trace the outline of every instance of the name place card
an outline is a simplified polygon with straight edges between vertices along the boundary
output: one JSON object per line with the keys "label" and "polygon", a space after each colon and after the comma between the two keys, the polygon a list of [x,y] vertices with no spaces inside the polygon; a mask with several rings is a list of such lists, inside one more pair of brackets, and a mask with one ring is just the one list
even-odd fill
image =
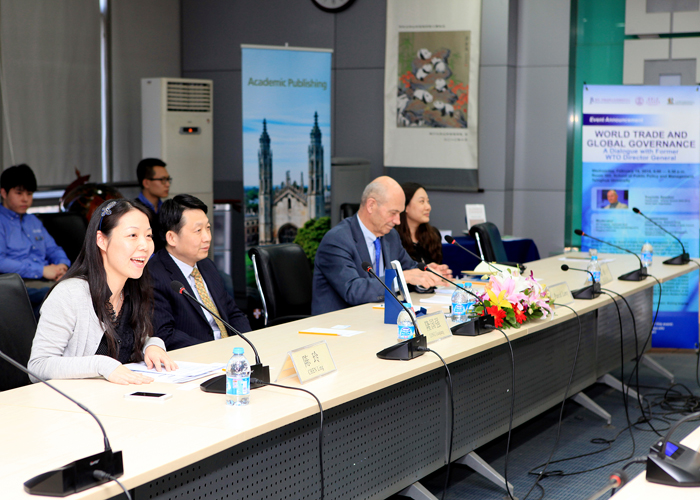
{"label": "name place card", "polygon": [[452,332],[447,322],[443,312],[440,311],[435,313],[418,317],[416,320],[419,330],[426,338],[428,344],[452,336]]}
{"label": "name place card", "polygon": [[566,282],[562,282],[547,287],[550,293],[550,302],[565,305],[574,302],[574,299],[567,283]]}
{"label": "name place card", "polygon": [[601,275],[600,279],[601,285],[603,285],[609,283],[613,281],[613,277],[611,273],[607,263],[603,263],[601,266]]}
{"label": "name place card", "polygon": [[322,341],[288,352],[281,370],[276,380],[280,380],[291,377],[297,376],[301,385],[314,379],[328,374],[337,370],[326,341]]}

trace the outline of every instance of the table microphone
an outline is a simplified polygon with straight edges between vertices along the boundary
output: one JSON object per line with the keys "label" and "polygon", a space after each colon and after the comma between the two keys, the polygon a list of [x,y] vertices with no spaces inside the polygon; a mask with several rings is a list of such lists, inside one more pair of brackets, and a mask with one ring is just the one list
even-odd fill
{"label": "table microphone", "polygon": [[647,456],[646,481],[673,486],[700,486],[700,454],[694,449],[681,444],[671,442],[670,438],[674,431],[683,423],[700,417],[700,412],[695,412],[684,417],[673,424],[663,439],[651,446],[650,454]]}
{"label": "table microphone", "polygon": [[399,360],[409,360],[423,355],[425,351],[420,349],[427,349],[427,338],[420,333],[414,317],[408,309],[396,296],[389,288],[375,273],[372,268],[372,264],[368,262],[363,262],[362,267],[365,271],[379,281],[382,285],[407,313],[411,319],[414,326],[415,334],[413,338],[398,343],[388,348],[384,349],[376,354],[380,359]]}
{"label": "table microphone", "polygon": [[[254,351],[256,364],[251,365],[251,379],[254,378],[264,381],[266,384],[255,384],[251,382],[251,389],[262,387],[270,382],[269,366],[262,364],[256,348],[246,337],[195,297],[189,293],[181,282],[177,281],[171,281],[171,289],[177,293],[185,296],[205,309],[211,314],[218,319],[232,332],[244,340]],[[204,391],[225,394],[226,375],[222,375],[208,380],[202,383],[199,387]]]}
{"label": "table microphone", "polygon": [[688,253],[687,253],[681,240],[673,234],[664,228],[659,224],[642,213],[637,207],[632,208],[633,212],[639,214],[647,220],[655,225],[675,239],[679,242],[682,248],[683,252],[681,255],[668,259],[662,263],[669,265],[684,265],[690,262],[690,258]]}
{"label": "table microphone", "polygon": [[490,267],[495,270],[496,273],[500,273],[502,271],[478,255],[457,242],[453,237],[449,235],[445,235],[444,238],[447,243],[454,245],[460,248],[470,254],[476,258],[480,261],[486,263]]}
{"label": "table microphone", "polygon": [[1,351],[0,357],[18,369],[32,376],[75,404],[94,418],[102,431],[105,448],[103,452],[77,460],[52,471],[45,472],[28,480],[24,484],[25,491],[34,495],[59,496],[66,496],[105,483],[123,475],[123,459],[121,451],[112,451],[105,429],[96,415],[85,406],[69,396]]}
{"label": "table microphone", "polygon": [[576,270],[574,271],[586,272],[591,275],[592,284],[576,290],[572,291],[572,296],[576,299],[581,299],[588,300],[593,299],[597,297],[601,294],[601,284],[595,280],[595,275],[590,271],[585,269],[572,268],[565,264],[561,266],[561,271]]}
{"label": "table microphone", "polygon": [[619,280],[628,281],[642,281],[646,279],[648,275],[647,268],[643,264],[641,260],[637,254],[629,250],[619,246],[597,238],[585,233],[580,229],[575,229],[575,234],[579,236],[585,236],[594,240],[616,248],[633,255],[639,260],[640,268],[636,270],[626,273],[618,277]]}
{"label": "table microphone", "polygon": [[[491,315],[484,313],[484,315],[478,317],[474,320],[461,323],[451,327],[452,333],[459,336],[475,336],[490,332],[495,328],[494,318]],[[435,275],[447,282],[464,291],[475,298],[483,305],[483,299],[468,289],[448,279],[431,269],[425,264],[422,269]]]}

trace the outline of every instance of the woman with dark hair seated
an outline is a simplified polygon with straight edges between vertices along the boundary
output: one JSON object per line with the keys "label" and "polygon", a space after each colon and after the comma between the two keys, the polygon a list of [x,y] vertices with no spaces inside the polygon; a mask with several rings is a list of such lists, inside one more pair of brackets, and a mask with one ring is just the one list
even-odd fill
{"label": "woman with dark hair seated", "polygon": [[103,377],[109,381],[123,385],[150,383],[152,378],[129,370],[122,364],[144,360],[149,368],[173,370],[178,367],[167,354],[162,340],[152,336],[153,295],[146,265],[154,249],[151,228],[146,210],[124,199],[106,201],[96,210],[91,218],[81,252],[73,265],[49,294],[43,304],[29,362],[28,368],[45,379]]}
{"label": "woman with dark hair seated", "polygon": [[448,265],[442,265],[442,249],[440,233],[437,229],[429,224],[431,208],[427,192],[420,184],[412,182],[402,183],[406,201],[405,210],[400,215],[400,225],[396,227],[401,239],[403,246],[409,255],[417,262],[427,265],[432,269],[448,278],[452,278],[452,273]]}

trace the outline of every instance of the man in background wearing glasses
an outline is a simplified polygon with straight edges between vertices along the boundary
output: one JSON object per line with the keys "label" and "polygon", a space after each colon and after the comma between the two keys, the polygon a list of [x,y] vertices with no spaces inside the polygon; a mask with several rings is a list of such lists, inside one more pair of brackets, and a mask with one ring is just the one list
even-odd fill
{"label": "man in background wearing glasses", "polygon": [[169,175],[166,167],[166,163],[159,159],[155,158],[147,158],[140,161],[137,167],[137,175],[138,181],[141,187],[141,192],[135,200],[145,206],[148,210],[150,214],[150,220],[156,252],[166,245],[160,234],[158,218],[157,214],[160,210],[162,203],[162,199],[168,197],[170,186],[172,179]]}

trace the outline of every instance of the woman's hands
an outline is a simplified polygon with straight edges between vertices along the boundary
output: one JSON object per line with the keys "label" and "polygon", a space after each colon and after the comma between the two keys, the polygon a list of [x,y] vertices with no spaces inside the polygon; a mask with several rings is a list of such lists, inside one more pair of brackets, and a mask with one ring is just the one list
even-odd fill
{"label": "woman's hands", "polygon": [[153,378],[147,376],[139,373],[133,372],[123,365],[121,365],[111,373],[107,379],[110,382],[122,385],[126,385],[135,384],[135,385],[148,384],[152,382]]}
{"label": "woman's hands", "polygon": [[[163,368],[167,371],[177,370],[178,366],[161,347],[153,345],[145,349],[144,360],[149,369],[154,368],[160,372]],[[140,373],[132,372],[122,364],[111,373],[107,379],[110,382],[122,385],[128,385],[132,384],[137,385],[153,383],[153,378]]]}
{"label": "woman's hands", "polygon": [[176,370],[178,366],[168,355],[163,349],[155,345],[147,347],[144,354],[144,360],[148,368],[150,369],[155,367],[156,371],[160,372],[164,367],[166,371],[171,371]]}

